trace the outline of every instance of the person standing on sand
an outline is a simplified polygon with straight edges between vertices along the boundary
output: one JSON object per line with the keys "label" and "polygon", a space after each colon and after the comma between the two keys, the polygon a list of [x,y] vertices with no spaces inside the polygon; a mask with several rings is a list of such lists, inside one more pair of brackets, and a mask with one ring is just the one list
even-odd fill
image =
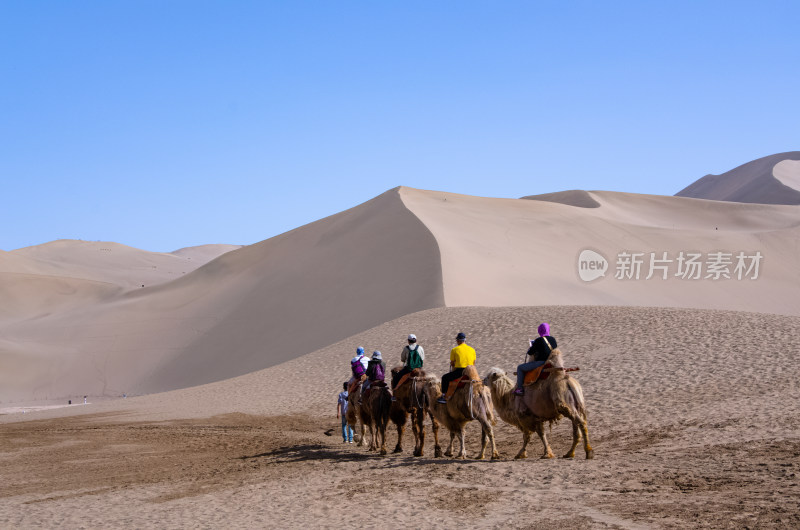
{"label": "person standing on sand", "polygon": [[545,364],[551,353],[557,346],[556,339],[550,335],[550,328],[548,323],[541,323],[538,328],[539,337],[530,343],[526,356],[526,362],[517,366],[517,384],[513,394],[520,396],[524,395],[524,379],[526,373],[539,367]]}
{"label": "person standing on sand", "polygon": [[442,376],[442,395],[437,401],[442,404],[446,404],[446,395],[451,381],[459,379],[463,374],[464,369],[468,366],[476,364],[476,353],[475,349],[466,344],[466,335],[461,331],[456,337],[457,346],[452,349],[450,355],[450,372]]}
{"label": "person standing on sand", "polygon": [[393,375],[392,380],[392,389],[393,391],[399,381],[404,375],[409,373],[416,368],[422,368],[424,361],[424,350],[421,345],[417,344],[417,337],[413,334],[409,334],[407,339],[408,343],[403,349],[401,353],[401,361],[404,365],[400,371]]}
{"label": "person standing on sand", "polygon": [[337,420],[341,415],[342,429],[343,443],[353,443],[353,429],[348,424],[346,418],[346,414],[348,406],[348,382],[343,382],[343,392],[339,393],[337,405]]}

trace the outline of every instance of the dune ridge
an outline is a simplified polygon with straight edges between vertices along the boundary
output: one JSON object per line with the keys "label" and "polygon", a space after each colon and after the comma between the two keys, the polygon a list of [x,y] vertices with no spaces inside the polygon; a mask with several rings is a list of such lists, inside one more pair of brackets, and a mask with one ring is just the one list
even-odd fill
{"label": "dune ridge", "polygon": [[676,196],[725,201],[768,204],[786,204],[795,205],[800,204],[800,187],[797,180],[778,178],[774,173],[775,168],[786,161],[800,161],[800,151],[793,151],[763,157],[741,165],[720,175],[708,174],[678,192]]}

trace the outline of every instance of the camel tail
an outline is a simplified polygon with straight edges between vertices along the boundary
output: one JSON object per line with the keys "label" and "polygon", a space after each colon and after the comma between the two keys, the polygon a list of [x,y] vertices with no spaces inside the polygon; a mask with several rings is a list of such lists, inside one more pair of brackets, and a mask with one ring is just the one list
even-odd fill
{"label": "camel tail", "polygon": [[576,379],[568,378],[567,385],[572,396],[575,408],[578,413],[586,422],[587,418],[587,413],[582,388]]}

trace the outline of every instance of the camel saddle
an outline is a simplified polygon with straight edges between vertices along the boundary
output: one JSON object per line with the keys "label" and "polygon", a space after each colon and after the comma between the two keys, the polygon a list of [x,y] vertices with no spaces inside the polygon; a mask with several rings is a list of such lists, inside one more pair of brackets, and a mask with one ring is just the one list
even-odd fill
{"label": "camel saddle", "polygon": [[401,386],[409,380],[409,379],[419,377],[424,377],[425,373],[421,368],[415,368],[410,372],[403,375],[400,379],[395,387],[395,390]]}
{"label": "camel saddle", "polygon": [[481,380],[477,370],[473,364],[465,368],[462,376],[460,379],[452,381],[449,386],[445,399],[449,400],[457,389],[471,382],[476,382],[481,383]]}
{"label": "camel saddle", "polygon": [[552,371],[562,371],[567,372],[578,371],[579,367],[567,368],[563,368],[553,367],[551,363],[548,362],[540,367],[526,373],[524,380],[524,385],[527,386],[541,380],[546,380]]}
{"label": "camel saddle", "polygon": [[380,380],[375,380],[377,381],[372,381],[369,388],[365,390],[362,399],[364,401],[369,398],[369,396],[373,388],[388,387],[387,382]]}
{"label": "camel saddle", "polygon": [[366,374],[362,374],[360,378],[356,380],[349,386],[348,390],[348,394],[352,394],[367,378]]}
{"label": "camel saddle", "polygon": [[[534,383],[540,380],[546,380],[549,376],[549,369],[552,368],[552,364],[548,362],[541,366],[537,368],[526,373],[524,379],[524,385],[529,385]],[[548,369],[547,371],[544,369]]]}

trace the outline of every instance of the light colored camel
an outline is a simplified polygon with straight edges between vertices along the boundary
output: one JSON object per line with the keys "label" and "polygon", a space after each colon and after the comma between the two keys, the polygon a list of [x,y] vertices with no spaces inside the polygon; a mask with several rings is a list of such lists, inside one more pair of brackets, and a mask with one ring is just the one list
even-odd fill
{"label": "light colored camel", "polygon": [[[500,458],[496,448],[492,425],[496,424],[490,392],[480,380],[469,383],[457,389],[445,404],[437,403],[438,398],[442,396],[440,380],[434,376],[426,376],[424,386],[424,390],[433,414],[436,419],[450,431],[450,443],[444,456],[453,456],[454,437],[458,435],[460,443],[460,449],[456,458],[466,459],[466,453],[464,437],[466,424],[475,419],[481,424],[482,432],[481,450],[476,459],[484,459],[487,441],[491,442],[491,459]],[[450,384],[459,384],[456,380]]]}
{"label": "light colored camel", "polygon": [[582,434],[587,459],[593,458],[593,450],[588,440],[587,415],[582,389],[577,380],[557,368],[563,368],[560,353],[557,349],[552,352],[549,362],[554,366],[548,378],[525,386],[524,396],[517,396],[512,393],[516,383],[499,368],[491,368],[483,382],[491,391],[492,401],[500,417],[508,423],[520,429],[523,434],[523,446],[515,458],[527,458],[527,446],[534,431],[538,434],[544,446],[543,458],[550,458],[554,456],[546,437],[544,423],[557,422],[562,416],[571,419],[573,430],[573,445],[563,458],[573,458]]}
{"label": "light colored camel", "polygon": [[[406,421],[410,413],[412,429],[415,440],[414,456],[423,456],[425,439],[424,424],[425,413],[430,416],[434,441],[434,449],[435,457],[442,457],[442,451],[439,441],[439,423],[430,410],[429,403],[423,388],[424,384],[425,372],[420,370],[415,370],[404,384],[395,389],[394,394],[396,401],[392,402],[392,407],[390,413],[391,421],[397,426],[398,434],[398,441],[393,453],[402,452],[402,439]],[[395,368],[392,373],[399,369]]]}

